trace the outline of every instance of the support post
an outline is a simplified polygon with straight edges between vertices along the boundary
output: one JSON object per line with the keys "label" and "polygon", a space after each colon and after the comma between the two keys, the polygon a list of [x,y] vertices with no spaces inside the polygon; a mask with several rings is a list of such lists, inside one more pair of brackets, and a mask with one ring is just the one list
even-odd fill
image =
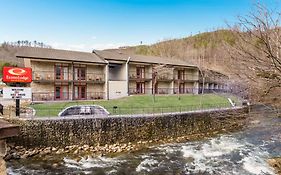
{"label": "support post", "polygon": [[[20,115],[20,99],[16,99],[16,112],[15,110],[16,114],[16,117],[19,117]],[[16,83],[16,87],[21,87],[21,84],[20,83]]]}
{"label": "support post", "polygon": [[19,117],[20,115],[20,99],[16,99],[16,116]]}

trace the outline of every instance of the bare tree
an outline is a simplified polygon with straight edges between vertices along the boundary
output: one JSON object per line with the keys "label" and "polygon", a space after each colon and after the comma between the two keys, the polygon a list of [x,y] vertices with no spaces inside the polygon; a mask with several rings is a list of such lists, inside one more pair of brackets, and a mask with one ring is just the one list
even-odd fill
{"label": "bare tree", "polygon": [[[281,60],[280,56],[281,46],[281,34],[280,21],[281,13],[277,10],[273,10],[269,9],[262,4],[256,2],[255,6],[255,10],[251,12],[247,15],[238,17],[238,21],[232,28],[233,32],[237,38],[236,44],[230,46],[229,52],[231,56],[233,61],[229,64],[233,69],[237,69],[237,75],[241,77],[241,78],[245,78],[259,85],[261,79],[265,82],[267,87],[263,94],[266,95],[273,89],[281,87]],[[239,68],[237,64],[237,63],[239,63]]]}
{"label": "bare tree", "polygon": [[153,99],[155,103],[156,88],[158,81],[159,77],[164,74],[170,74],[170,72],[174,69],[169,67],[165,64],[157,64],[159,65],[154,65],[152,69],[152,85],[153,89],[152,87]]}

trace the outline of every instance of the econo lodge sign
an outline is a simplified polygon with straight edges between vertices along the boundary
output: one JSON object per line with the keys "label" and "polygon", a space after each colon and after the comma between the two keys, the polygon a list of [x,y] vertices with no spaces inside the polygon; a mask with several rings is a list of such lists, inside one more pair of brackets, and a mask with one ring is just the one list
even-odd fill
{"label": "econo lodge sign", "polygon": [[28,83],[32,82],[32,69],[30,68],[11,67],[10,67],[3,67],[3,79],[2,81],[6,83],[20,82],[21,83]]}

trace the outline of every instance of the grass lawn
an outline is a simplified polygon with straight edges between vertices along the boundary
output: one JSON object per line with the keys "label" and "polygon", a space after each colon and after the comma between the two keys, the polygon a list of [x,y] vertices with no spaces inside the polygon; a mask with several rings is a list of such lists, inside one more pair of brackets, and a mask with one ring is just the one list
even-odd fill
{"label": "grass lawn", "polygon": [[[60,111],[66,107],[75,105],[90,104],[95,104],[100,105],[107,109],[111,114],[137,114],[152,113],[173,112],[177,112],[195,110],[201,107],[205,109],[209,108],[220,107],[231,107],[226,97],[219,96],[214,94],[206,94],[202,96],[202,107],[200,104],[201,95],[183,95],[155,96],[155,103],[153,100],[153,95],[131,96],[119,99],[112,100],[92,101],[80,101],[64,102],[60,102],[37,104],[31,105],[36,111],[36,116],[57,116]],[[117,105],[116,109],[112,108]]]}

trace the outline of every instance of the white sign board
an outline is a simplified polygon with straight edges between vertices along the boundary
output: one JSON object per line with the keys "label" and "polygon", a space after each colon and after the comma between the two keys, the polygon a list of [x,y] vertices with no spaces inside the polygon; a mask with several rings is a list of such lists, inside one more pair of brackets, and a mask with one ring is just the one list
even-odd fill
{"label": "white sign board", "polygon": [[3,99],[31,99],[31,88],[21,87],[4,87],[3,90]]}

